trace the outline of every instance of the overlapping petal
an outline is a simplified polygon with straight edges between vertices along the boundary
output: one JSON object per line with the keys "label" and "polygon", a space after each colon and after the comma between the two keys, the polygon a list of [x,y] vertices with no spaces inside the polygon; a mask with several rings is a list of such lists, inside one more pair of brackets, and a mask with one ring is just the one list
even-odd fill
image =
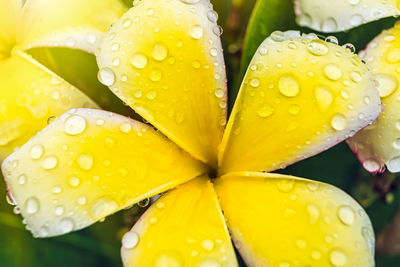
{"label": "overlapping petal", "polygon": [[23,28],[19,36],[22,48],[27,48],[40,46],[44,47],[51,46],[60,46],[81,49],[93,53],[100,43],[103,33],[108,30],[109,26],[123,14],[128,8],[119,0],[59,0],[55,1],[51,0],[28,0],[25,4],[22,13],[22,20]]}
{"label": "overlapping petal", "polygon": [[221,206],[227,219],[227,223],[233,237],[235,244],[248,266],[318,266],[322,267],[343,266],[374,266],[374,240],[373,231],[368,216],[359,204],[341,190],[329,185],[290,176],[260,173],[243,172],[229,174],[216,181],[216,191],[220,198]]}
{"label": "overlapping petal", "polygon": [[370,123],[378,116],[380,109],[380,99],[371,74],[365,64],[347,48],[317,39],[314,35],[302,36],[297,32],[274,32],[259,48],[254,57],[246,74],[237,100],[228,123],[220,149],[220,173],[235,171],[272,171],[318,153],[342,141]]}
{"label": "overlapping petal", "polygon": [[400,172],[400,111],[399,104],[400,98],[399,83],[400,61],[400,24],[396,24],[395,28],[385,31],[373,40],[361,54],[370,67],[376,79],[383,106],[383,112],[373,124],[360,132],[348,141],[351,148],[355,152],[365,168],[371,172],[379,172],[385,170],[385,164],[390,172]]}
{"label": "overlapping petal", "polygon": [[16,32],[20,29],[20,25],[19,14],[21,6],[21,0],[0,0],[0,61],[3,57],[8,56],[10,48],[16,41]]}
{"label": "overlapping petal", "polygon": [[108,33],[97,59],[100,67],[99,78],[117,95],[137,112],[184,149],[197,158],[213,166],[217,164],[217,147],[221,140],[226,120],[226,83],[225,68],[219,35],[220,30],[216,23],[217,15],[212,9],[209,0],[189,1],[173,0],[169,1],[157,0],[148,0],[139,2],[114,24]]}
{"label": "overlapping petal", "polygon": [[334,5],[331,0],[295,0],[295,11],[297,18],[297,23],[301,26],[308,27],[321,32],[335,32],[344,31],[368,22],[391,16],[398,16],[400,13],[400,3],[396,0],[387,0],[383,1],[379,0],[339,0],[334,2]]}
{"label": "overlapping petal", "polygon": [[5,160],[2,166],[4,176],[15,201],[26,221],[29,229],[38,237],[54,236],[83,228],[121,209],[129,206],[143,199],[157,194],[204,173],[204,165],[191,158],[174,144],[150,127],[122,116],[104,111],[89,109],[73,109],[58,118]]}
{"label": "overlapping petal", "polygon": [[207,177],[201,177],[182,185],[163,196],[149,208],[132,229],[123,237],[122,257],[125,266],[171,266],[230,267],[237,266],[236,257],[214,189]]}
{"label": "overlapping petal", "polygon": [[76,88],[57,76],[23,52],[14,50],[11,56],[0,61],[0,80],[2,81],[0,93],[0,160],[2,160],[12,152],[14,148],[22,145],[32,136],[44,127],[52,117],[60,115],[69,109],[77,107],[84,107],[97,108],[96,104]]}

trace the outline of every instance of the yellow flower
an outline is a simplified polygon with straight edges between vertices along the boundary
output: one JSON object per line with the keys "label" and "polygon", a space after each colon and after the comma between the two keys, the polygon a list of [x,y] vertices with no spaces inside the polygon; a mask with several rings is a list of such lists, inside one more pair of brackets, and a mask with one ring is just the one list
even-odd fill
{"label": "yellow flower", "polygon": [[[398,22],[394,27],[382,33],[374,39],[360,55],[370,67],[375,78],[383,106],[383,112],[373,124],[358,133],[355,137],[348,140],[348,144],[355,153],[366,170],[373,173],[384,172],[386,168],[391,172],[400,172],[400,115],[398,105],[400,98],[399,84],[400,60],[400,45],[398,41],[400,37],[400,26]],[[371,21],[390,16],[398,16],[400,12],[400,2],[395,0],[382,2],[375,0],[361,1],[357,0],[347,1],[340,1],[333,6],[330,1],[296,0],[297,21],[301,25],[325,32],[335,32],[349,29]]]}
{"label": "yellow flower", "polygon": [[216,15],[208,0],[147,0],[138,2],[111,27],[97,54],[100,80],[159,131],[146,124],[109,112],[90,109],[73,109],[59,117],[4,161],[2,169],[12,195],[33,234],[38,237],[56,236],[84,228],[119,210],[166,191],[146,212],[136,224],[122,239],[122,257],[125,266],[237,266],[231,237],[248,266],[374,266],[374,236],[370,221],[364,210],[347,193],[327,184],[271,172],[322,151],[347,138],[373,121],[380,113],[380,99],[371,74],[365,64],[347,48],[319,40],[315,35],[301,35],[297,32],[275,32],[260,45],[245,76],[233,110],[227,123],[227,91],[225,69]]}
{"label": "yellow flower", "polygon": [[2,83],[2,89],[0,93],[0,160],[2,160],[13,151],[15,147],[21,146],[32,136],[46,125],[49,117],[60,115],[70,109],[76,107],[86,107],[97,108],[96,104],[76,88],[61,78],[30,56],[30,49],[37,47],[64,47],[83,50],[92,53],[99,44],[103,34],[112,22],[119,18],[126,9],[118,0],[99,1],[95,0],[30,0],[26,1],[18,0],[0,0],[0,79]]}

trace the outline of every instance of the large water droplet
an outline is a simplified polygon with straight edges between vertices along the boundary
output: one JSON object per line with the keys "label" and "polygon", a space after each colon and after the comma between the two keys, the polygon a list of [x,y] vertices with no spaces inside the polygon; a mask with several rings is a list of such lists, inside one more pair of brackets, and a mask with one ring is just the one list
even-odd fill
{"label": "large water droplet", "polygon": [[196,25],[192,27],[190,31],[190,36],[195,39],[200,39],[203,35],[203,30],[202,26],[198,25]]}
{"label": "large water droplet", "polygon": [[49,170],[53,169],[57,166],[58,162],[58,159],[54,156],[47,156],[47,157],[43,159],[42,166],[44,169]]}
{"label": "large water droplet", "polygon": [[156,43],[154,46],[152,53],[152,57],[156,60],[158,61],[162,61],[167,57],[168,53],[168,48],[164,45],[160,43]]}
{"label": "large water droplet", "polygon": [[136,232],[130,231],[125,234],[124,235],[122,239],[122,244],[124,248],[128,249],[132,249],[136,247],[138,245],[139,241],[139,236]]}
{"label": "large water droplet", "polygon": [[321,56],[326,55],[329,51],[329,49],[326,43],[323,41],[319,39],[315,39],[310,42],[307,47],[311,54],[312,53],[314,55]]}
{"label": "large water droplet", "polygon": [[62,219],[59,225],[61,232],[65,234],[66,233],[68,233],[72,231],[74,227],[74,221],[72,219],[68,218],[63,218],[65,219]]}
{"label": "large water droplet", "polygon": [[78,157],[77,162],[80,168],[82,168],[84,170],[90,170],[92,168],[94,160],[92,155],[87,154],[82,154]]}
{"label": "large water droplet", "polygon": [[377,74],[376,73],[375,78],[377,82],[377,90],[379,91],[379,95],[382,97],[386,97],[390,95],[396,90],[398,86],[398,82],[397,78],[392,75],[388,74]]}
{"label": "large water droplet", "polygon": [[346,128],[347,124],[347,120],[345,116],[341,114],[337,114],[332,118],[331,123],[332,128],[338,131],[344,130]]}
{"label": "large water droplet", "polygon": [[338,250],[333,250],[330,254],[330,258],[329,258],[331,263],[335,266],[344,266],[347,262],[347,257],[342,251]]}
{"label": "large water droplet", "polygon": [[65,120],[64,125],[64,132],[67,134],[72,135],[76,135],[81,134],[86,128],[87,124],[86,119],[78,115],[72,115]]}
{"label": "large water droplet", "polygon": [[142,54],[138,53],[138,54],[133,55],[130,62],[131,62],[132,66],[133,66],[138,69],[142,69],[146,67],[148,61],[146,56]]}
{"label": "large water droplet", "polygon": [[24,206],[27,213],[28,214],[34,214],[38,212],[40,208],[40,204],[38,199],[35,197],[29,197],[25,202]]}
{"label": "large water droplet", "polygon": [[101,69],[100,69],[98,73],[98,80],[103,84],[107,86],[112,86],[115,82],[115,74],[113,70],[110,68],[106,67]]}
{"label": "large water droplet", "polygon": [[338,210],[338,217],[343,224],[347,225],[351,225],[353,224],[355,219],[355,215],[354,211],[350,206],[344,205],[342,206],[340,206]]}
{"label": "large water droplet", "polygon": [[392,157],[394,158],[390,159],[388,163],[387,162],[387,167],[390,172],[395,173],[400,171],[400,156],[396,156],[398,157]]}
{"label": "large water droplet", "polygon": [[44,149],[42,145],[38,144],[37,144],[33,146],[32,146],[31,150],[30,153],[31,151],[31,156],[33,159],[37,159],[41,158],[44,153]]}
{"label": "large water droplet", "polygon": [[330,63],[325,66],[324,71],[325,75],[331,80],[333,80],[335,81],[340,79],[342,75],[342,72],[339,66],[335,65],[337,64]]}
{"label": "large water droplet", "polygon": [[293,97],[298,95],[300,90],[299,84],[295,78],[291,76],[287,75],[288,76],[282,76],[279,80],[279,89],[282,94],[288,97]]}

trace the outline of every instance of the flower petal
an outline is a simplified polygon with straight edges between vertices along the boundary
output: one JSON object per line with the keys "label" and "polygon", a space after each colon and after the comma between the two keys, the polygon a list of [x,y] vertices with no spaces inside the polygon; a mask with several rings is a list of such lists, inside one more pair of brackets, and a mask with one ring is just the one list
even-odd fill
{"label": "flower petal", "polygon": [[29,228],[35,236],[42,237],[58,235],[83,228],[121,209],[129,206],[141,200],[164,191],[195,177],[205,171],[203,165],[192,159],[175,145],[149,126],[119,115],[104,111],[91,109],[73,109],[58,118],[3,162],[2,170],[12,196],[25,219]]}
{"label": "flower petal", "polygon": [[150,207],[131,230],[123,237],[122,258],[125,267],[134,266],[184,266],[217,267],[224,266],[229,267],[238,266],[235,254],[214,189],[207,177],[202,177],[191,181],[169,192]]}
{"label": "flower petal", "polygon": [[[219,29],[216,24],[217,16],[211,7],[209,0],[193,1],[173,0],[169,1],[157,0],[148,0],[139,2],[114,24],[108,33],[102,46],[98,58],[100,80],[111,88],[122,100],[176,143],[195,157],[212,165],[216,165],[217,147],[221,140],[226,118],[226,80],[224,63],[219,34]],[[107,76],[114,77],[107,80]],[[101,74],[105,74],[104,80]]]}
{"label": "flower petal", "polygon": [[97,105],[79,90],[60,78],[26,54],[18,50],[14,50],[11,56],[0,61],[0,80],[2,83],[2,90],[0,90],[0,161],[10,154],[15,148],[23,144],[38,131],[48,124],[48,119],[57,116],[74,107],[92,107],[96,109]]}
{"label": "flower petal", "polygon": [[103,32],[107,31],[111,23],[115,21],[126,11],[127,7],[119,0],[56,0],[27,0],[23,10],[23,30],[20,36],[23,48],[55,46],[61,46],[82,49],[88,52],[94,52],[96,47],[99,45],[102,38]]}
{"label": "flower petal", "polygon": [[301,26],[308,27],[321,32],[335,32],[344,31],[372,21],[391,16],[398,16],[400,13],[400,6],[397,0],[390,0],[386,1],[376,0],[337,0],[334,5],[330,0],[295,0],[295,11],[297,18],[297,23]]}
{"label": "flower petal", "polygon": [[400,24],[396,24],[395,28],[385,31],[372,41],[368,46],[366,50],[362,52],[363,57],[368,63],[378,83],[378,88],[384,108],[382,113],[374,124],[364,129],[348,141],[351,148],[357,155],[359,159],[367,170],[374,173],[384,171],[386,165],[390,172],[400,172],[400,116],[399,107],[400,94],[399,85],[400,49]]}
{"label": "flower petal", "polygon": [[370,123],[376,118],[380,110],[380,99],[371,74],[361,60],[348,49],[316,39],[314,35],[300,36],[298,32],[275,32],[260,46],[253,59],[247,72],[229,121],[221,146],[220,159],[222,159],[220,173],[235,171],[269,171],[284,167],[295,162],[316,154],[342,141]]}
{"label": "flower petal", "polygon": [[18,24],[20,23],[19,16],[21,8],[21,0],[0,0],[0,61],[3,57],[8,56],[11,47],[15,44],[16,38],[16,33],[19,29],[20,25]]}
{"label": "flower petal", "polygon": [[261,173],[242,172],[229,174],[216,181],[216,190],[230,230],[237,248],[249,266],[318,266],[322,267],[343,266],[374,266],[374,236],[370,221],[366,213],[356,201],[339,189],[326,184],[290,176]]}

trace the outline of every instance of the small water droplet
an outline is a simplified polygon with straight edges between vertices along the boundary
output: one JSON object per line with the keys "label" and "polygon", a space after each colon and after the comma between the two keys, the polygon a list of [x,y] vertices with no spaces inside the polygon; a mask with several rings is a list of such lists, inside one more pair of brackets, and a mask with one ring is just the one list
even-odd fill
{"label": "small water droplet", "polygon": [[58,159],[54,156],[48,156],[45,158],[44,159],[42,163],[42,167],[47,170],[49,170],[53,169],[57,166],[58,162]]}
{"label": "small water droplet", "polygon": [[21,186],[22,185],[26,184],[27,180],[27,176],[23,174],[22,174],[18,176],[18,182]]}
{"label": "small water droplet", "polygon": [[332,118],[331,123],[332,128],[338,131],[344,130],[346,128],[347,124],[347,120],[345,116],[341,114],[337,114]]}
{"label": "small water droplet", "polygon": [[160,43],[156,43],[154,46],[152,53],[152,57],[156,60],[159,61],[163,61],[168,55],[168,48],[164,45]]}
{"label": "small water droplet", "polygon": [[279,80],[279,89],[281,93],[285,96],[290,97],[294,97],[298,95],[300,91],[299,83],[297,81],[294,77],[288,75],[286,76],[282,76]]}
{"label": "small water droplet", "polygon": [[354,211],[350,206],[344,205],[342,206],[340,206],[338,210],[338,217],[343,224],[347,225],[351,225],[353,224],[355,219],[355,215]]}
{"label": "small water droplet", "polygon": [[65,120],[64,125],[64,132],[69,135],[76,135],[81,134],[86,128],[87,124],[86,119],[78,115],[72,115]]}
{"label": "small water droplet", "polygon": [[209,239],[204,239],[206,240],[203,240],[201,244],[204,250],[209,251],[211,251],[214,247],[214,243],[213,241]]}
{"label": "small water droplet", "polygon": [[38,144],[37,144],[33,146],[32,147],[30,153],[31,151],[31,157],[36,160],[36,159],[40,159],[44,153],[44,149],[42,145]]}
{"label": "small water droplet", "polygon": [[331,263],[335,266],[344,266],[347,262],[347,257],[342,251],[338,250],[333,250],[330,254],[330,258],[329,258]]}
{"label": "small water droplet", "polygon": [[38,212],[40,208],[39,200],[35,197],[29,197],[25,202],[25,209],[28,215],[29,214],[34,214]]}
{"label": "small water droplet", "polygon": [[272,115],[274,111],[274,108],[271,106],[267,104],[265,104],[258,110],[257,114],[262,118],[266,118]]}
{"label": "small water droplet", "polygon": [[130,231],[126,233],[125,233],[122,239],[122,244],[125,249],[132,249],[134,248],[138,245],[139,241],[139,236],[136,232]]}
{"label": "small water droplet", "polygon": [[325,66],[324,71],[325,75],[331,80],[335,81],[340,79],[342,75],[342,72],[339,66],[335,65],[337,64],[330,63]]}
{"label": "small water droplet", "polygon": [[379,94],[382,98],[391,95],[398,87],[398,82],[397,78],[392,75],[388,74],[377,74],[376,73],[375,78],[377,82],[377,89],[379,92]]}
{"label": "small water droplet", "polygon": [[77,162],[78,164],[81,169],[86,170],[90,170],[92,168],[94,160],[92,155],[87,154],[82,154],[78,157]]}
{"label": "small water droplet", "polygon": [[132,127],[130,123],[126,122],[125,122],[121,124],[120,127],[120,131],[124,133],[129,133],[132,129]]}
{"label": "small water droplet", "polygon": [[132,66],[133,66],[138,69],[142,69],[146,67],[148,61],[146,56],[142,54],[138,53],[138,54],[133,55],[130,62],[131,62]]}
{"label": "small water droplet", "polygon": [[198,25],[194,25],[191,29],[190,32],[190,36],[194,39],[200,39],[203,35],[203,30],[202,26]]}
{"label": "small water droplet", "polygon": [[106,68],[101,68],[98,73],[98,79],[103,85],[108,86],[112,86],[115,82],[115,74],[113,70],[111,68],[105,67]]}
{"label": "small water droplet", "polygon": [[315,39],[310,42],[307,47],[310,53],[314,54],[312,55],[321,56],[326,55],[329,51],[329,49],[327,45],[324,41],[317,39]]}

